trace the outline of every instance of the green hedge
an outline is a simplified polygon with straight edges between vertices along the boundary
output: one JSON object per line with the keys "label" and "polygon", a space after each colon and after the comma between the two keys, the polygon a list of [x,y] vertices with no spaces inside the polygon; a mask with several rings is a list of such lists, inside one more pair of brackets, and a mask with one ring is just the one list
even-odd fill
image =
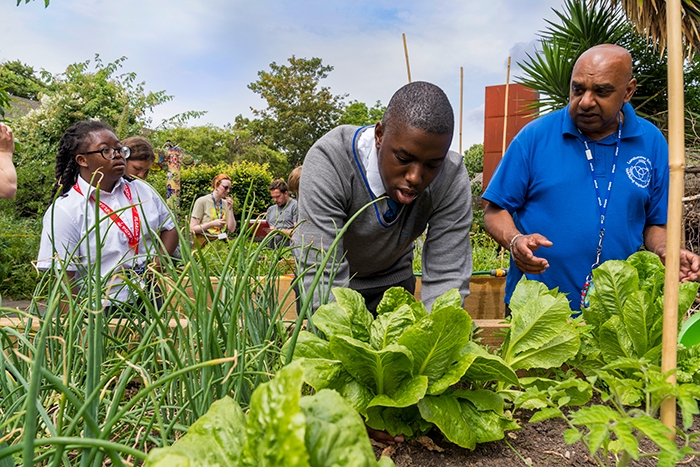
{"label": "green hedge", "polygon": [[[217,174],[222,173],[229,175],[232,181],[231,195],[234,199],[234,212],[238,215],[244,204],[249,190],[252,184],[251,199],[248,204],[253,206],[254,213],[263,213],[272,202],[269,193],[269,186],[273,179],[266,164],[260,164],[244,161],[231,164],[221,164],[213,166],[200,165],[183,169],[181,173],[181,195],[179,215],[188,217],[194,202],[198,197],[212,192],[213,188],[211,184],[213,179]],[[151,171],[149,181],[160,194],[165,198],[167,178],[167,170]]]}

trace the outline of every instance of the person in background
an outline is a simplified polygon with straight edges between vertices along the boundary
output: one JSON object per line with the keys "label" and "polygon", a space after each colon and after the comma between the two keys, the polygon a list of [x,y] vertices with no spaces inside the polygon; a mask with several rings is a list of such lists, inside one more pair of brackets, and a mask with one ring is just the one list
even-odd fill
{"label": "person in background", "polygon": [[[616,45],[606,44],[593,47],[584,52],[575,63],[570,83],[570,101],[567,107],[540,117],[523,128],[508,147],[483,196],[488,202],[484,218],[486,230],[499,244],[511,251],[511,267],[507,277],[505,300],[508,304],[517,283],[523,275],[567,294],[573,311],[586,306],[592,269],[606,260],[627,258],[643,246],[665,261],[669,173],[667,144],[661,132],[651,123],[637,116],[629,103],[636,89],[636,81],[632,75],[632,58],[627,50]],[[700,257],[682,249],[680,281],[697,280],[700,270]]]}
{"label": "person in background", "polygon": [[[367,308],[374,312],[385,291],[394,286],[401,286],[411,293],[415,293],[416,279],[412,268],[414,241],[429,225],[423,251],[421,299],[429,310],[438,296],[454,288],[458,289],[462,299],[468,295],[472,264],[469,231],[473,220],[470,183],[461,155],[449,150],[454,132],[454,114],[448,98],[440,88],[427,82],[413,82],[399,89],[392,97],[381,122],[365,127],[341,125],[320,138],[310,149],[304,161],[299,190],[299,223],[293,234],[294,252],[304,274],[303,283],[306,292],[310,288],[316,269],[324,253],[353,216],[358,215],[349,225],[324,273],[319,289],[314,290],[314,310],[327,297],[331,300],[330,287],[349,286],[364,297]],[[334,279],[330,279],[332,270],[336,271]]]}
{"label": "person in background", "polygon": [[288,183],[287,181],[289,191],[294,198],[298,199],[299,186],[302,168],[302,166],[298,166],[290,172],[288,179]]}
{"label": "person in background", "polygon": [[[109,284],[109,297],[102,305],[112,307],[134,299],[127,286],[123,286],[121,276],[132,271],[142,274],[146,266],[158,252],[167,257],[177,248],[178,236],[172,215],[159,195],[147,184],[139,180],[129,180],[124,177],[130,152],[129,148],[120,143],[110,126],[100,121],[82,121],[68,128],[60,140],[55,171],[56,180],[52,195],[55,200],[44,215],[37,266],[41,271],[55,267],[66,272],[68,278],[75,281],[75,293],[90,272],[95,261],[99,261],[101,274],[105,287]],[[95,226],[99,217],[99,239]],[[98,243],[101,249],[98,258]]]}
{"label": "person in background", "polygon": [[272,182],[270,186],[270,194],[275,204],[269,207],[266,214],[266,220],[271,227],[281,232],[281,235],[276,235],[273,241],[275,246],[289,246],[289,238],[297,222],[297,201],[291,198],[287,184],[282,180],[279,179]]}
{"label": "person in background", "polygon": [[155,155],[153,147],[149,140],[141,136],[133,136],[122,141],[122,144],[130,148],[131,153],[126,162],[127,163],[126,174],[129,176],[138,178],[142,180],[146,180],[148,176],[151,167],[155,160]]}
{"label": "person in background", "polygon": [[227,240],[229,234],[234,232],[237,224],[233,212],[233,200],[229,195],[232,183],[231,178],[225,174],[219,174],[212,180],[213,192],[202,196],[195,201],[190,222],[190,231],[196,238],[199,246],[203,246],[206,241],[217,240]]}
{"label": "person in background", "polygon": [[10,127],[0,122],[0,198],[14,198],[17,190],[17,174],[12,159],[14,151],[14,142],[13,133]]}

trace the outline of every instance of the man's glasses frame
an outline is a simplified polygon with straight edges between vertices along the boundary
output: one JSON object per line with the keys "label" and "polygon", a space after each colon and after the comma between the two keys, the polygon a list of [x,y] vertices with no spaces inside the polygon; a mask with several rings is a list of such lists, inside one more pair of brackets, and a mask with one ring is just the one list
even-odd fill
{"label": "man's glasses frame", "polygon": [[99,150],[92,151],[81,153],[85,155],[91,154],[100,153],[102,157],[106,160],[113,160],[118,152],[122,155],[124,159],[128,159],[130,155],[130,148],[126,146],[122,146],[118,148],[106,147]]}

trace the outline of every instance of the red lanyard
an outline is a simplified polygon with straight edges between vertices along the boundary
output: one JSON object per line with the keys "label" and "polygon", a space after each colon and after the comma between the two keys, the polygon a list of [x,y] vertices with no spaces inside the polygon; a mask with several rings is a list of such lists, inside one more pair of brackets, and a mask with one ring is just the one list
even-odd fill
{"label": "red lanyard", "polygon": [[[140,219],[137,207],[132,204],[131,210],[132,211],[133,227],[133,233],[126,224],[107,204],[102,201],[99,204],[101,210],[106,214],[110,216],[110,218],[126,236],[130,247],[134,248],[135,254],[138,254],[138,248],[140,237]],[[132,203],[132,198],[129,186],[125,183],[124,194],[128,201]],[[81,195],[83,194],[77,181],[73,188]],[[96,201],[93,195],[89,198],[94,202]]]}

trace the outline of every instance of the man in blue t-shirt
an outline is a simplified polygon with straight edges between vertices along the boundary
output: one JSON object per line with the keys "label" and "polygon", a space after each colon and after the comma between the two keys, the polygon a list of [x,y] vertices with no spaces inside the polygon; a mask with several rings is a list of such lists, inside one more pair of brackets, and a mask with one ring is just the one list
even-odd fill
{"label": "man in blue t-shirt", "polygon": [[[584,287],[593,266],[610,259],[625,259],[643,246],[665,259],[668,188],[668,147],[661,132],[646,120],[637,117],[629,102],[636,89],[636,81],[632,76],[632,59],[628,51],[616,45],[606,44],[593,47],[582,54],[575,64],[571,80],[569,105],[564,109],[550,113],[528,124],[512,141],[483,196],[488,201],[484,217],[486,229],[496,241],[511,251],[511,270],[507,278],[505,301],[507,305],[517,283],[523,275],[542,282],[567,294],[573,310],[579,310],[585,296]],[[686,250],[681,250],[680,281],[697,280],[700,274],[700,257]]]}

